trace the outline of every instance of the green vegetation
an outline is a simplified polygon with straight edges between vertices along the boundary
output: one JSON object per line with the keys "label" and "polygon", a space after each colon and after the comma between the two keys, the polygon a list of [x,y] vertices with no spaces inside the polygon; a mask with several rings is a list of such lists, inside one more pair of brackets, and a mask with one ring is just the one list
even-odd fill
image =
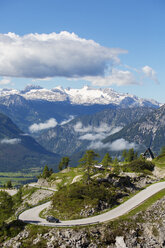
{"label": "green vegetation", "polygon": [[12,184],[11,180],[9,180],[8,182],[7,180],[6,186],[9,190],[10,189],[13,187]]}
{"label": "green vegetation", "polygon": [[138,172],[146,173],[150,174],[152,170],[153,171],[154,170],[154,166],[155,166],[151,161],[147,161],[143,159],[144,160],[137,159],[139,160],[135,160],[129,163],[124,165],[123,168],[124,171],[129,172],[136,172],[140,173]]}
{"label": "green vegetation", "polygon": [[87,185],[85,182],[80,182],[72,184],[69,186],[65,186],[56,192],[55,193],[53,197],[53,214],[61,219],[75,219],[80,217],[81,218],[80,212],[85,209],[87,211],[92,208],[95,208],[96,212],[102,211],[101,210],[101,203],[103,202],[108,206],[112,206],[116,204],[117,202],[117,193],[114,188],[111,187],[108,183],[104,183],[98,184],[99,183],[94,181]]}
{"label": "green vegetation", "polygon": [[5,185],[5,187],[9,180],[10,182],[11,180],[12,186],[18,186],[23,185],[27,183],[33,182],[37,180],[37,179],[36,175],[37,176],[39,172],[39,170],[36,170],[36,171],[28,173],[18,172],[0,172],[0,185],[1,187]]}
{"label": "green vegetation", "polygon": [[42,173],[37,177],[40,178],[44,178],[44,179],[48,178],[52,175],[53,171],[53,170],[51,167],[50,170],[46,164],[45,166]]}
{"label": "green vegetation", "polygon": [[155,165],[161,169],[164,169],[165,171],[165,158],[164,147],[162,147],[162,150],[159,156],[154,159],[154,163],[157,164]]}
{"label": "green vegetation", "polygon": [[8,193],[4,191],[0,191],[0,223],[1,223],[10,217],[13,213],[13,204],[14,206],[12,198]]}
{"label": "green vegetation", "polygon": [[94,161],[95,157],[96,157],[100,156],[92,150],[87,150],[85,154],[83,156],[79,161],[80,162],[80,166],[84,167],[85,169],[85,174],[87,178],[87,182],[89,185],[91,174],[91,170],[93,170],[93,166],[98,163],[95,159]]}
{"label": "green vegetation", "polygon": [[137,159],[138,157],[137,151],[136,153],[132,147],[131,150],[130,148],[127,152],[127,150],[123,150],[122,154],[122,158],[123,157],[125,162],[130,162]]}
{"label": "green vegetation", "polygon": [[67,157],[62,157],[62,158],[58,166],[58,168],[60,171],[65,168],[65,169],[68,168],[70,160],[69,157],[65,156]]}
{"label": "green vegetation", "polygon": [[79,180],[83,177],[84,173],[84,169],[79,167],[79,168],[68,167],[68,168],[57,173],[53,173],[47,180],[52,183],[59,188],[60,188],[66,185],[66,184],[69,185],[72,183],[75,178],[77,178],[77,180]]}
{"label": "green vegetation", "polygon": [[19,220],[15,220],[8,223],[3,223],[3,225],[0,225],[0,243],[4,241],[8,238],[8,239],[11,238],[15,237],[18,234],[23,230],[26,225],[25,223]]}
{"label": "green vegetation", "polygon": [[7,237],[10,238],[15,236],[22,230],[25,225],[23,222],[15,220],[11,222],[8,223],[8,219],[13,215],[15,210],[16,198],[14,200],[7,192],[3,191],[0,191],[0,243],[6,239]]}
{"label": "green vegetation", "polygon": [[106,153],[101,163],[104,167],[109,167],[107,166],[111,165],[112,161],[112,159],[109,154],[110,153]]}

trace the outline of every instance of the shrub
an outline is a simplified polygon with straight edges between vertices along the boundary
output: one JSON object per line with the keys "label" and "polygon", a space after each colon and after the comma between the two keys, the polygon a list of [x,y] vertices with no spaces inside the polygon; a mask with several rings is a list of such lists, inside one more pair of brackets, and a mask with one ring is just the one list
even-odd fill
{"label": "shrub", "polygon": [[155,165],[150,161],[142,160],[139,159],[139,160],[132,161],[132,162],[124,166],[124,170],[126,171],[139,172],[145,172],[150,171],[150,172],[154,170]]}

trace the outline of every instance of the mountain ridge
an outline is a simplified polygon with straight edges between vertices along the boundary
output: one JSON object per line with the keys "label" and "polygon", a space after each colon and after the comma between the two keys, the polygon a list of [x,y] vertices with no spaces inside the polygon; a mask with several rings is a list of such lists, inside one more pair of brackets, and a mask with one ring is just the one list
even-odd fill
{"label": "mountain ridge", "polygon": [[49,151],[48,151],[44,148],[36,141],[30,136],[22,132],[11,120],[11,119],[4,115],[5,114],[0,113],[0,171],[18,171],[24,169],[28,169],[34,167],[41,167],[45,165],[46,163],[52,165],[57,168],[57,164],[60,158],[60,156]]}
{"label": "mountain ridge", "polygon": [[145,99],[137,97],[137,96],[126,93],[119,93],[114,90],[110,88],[100,88],[98,89],[86,86],[80,89],[76,89],[68,88],[65,89],[60,86],[58,86],[52,89],[47,89],[40,86],[29,85],[25,89],[20,91],[13,89],[0,89],[0,97],[5,97],[11,95],[19,95],[23,97],[27,100],[44,100],[52,102],[68,102],[74,105],[88,105],[99,104],[104,105],[113,104],[122,107],[139,107],[137,106],[144,107],[159,107],[162,105],[156,101],[152,99]]}
{"label": "mountain ridge", "polygon": [[138,144],[142,147],[148,147],[151,141],[151,147],[153,151],[157,154],[159,154],[161,147],[165,145],[165,105],[164,105],[158,109],[156,109],[152,112],[147,114],[135,122],[131,123],[127,126],[125,127],[117,133],[109,136],[104,139],[103,142],[105,144],[111,142],[115,141],[114,140],[123,138],[128,140],[130,142],[134,142]]}

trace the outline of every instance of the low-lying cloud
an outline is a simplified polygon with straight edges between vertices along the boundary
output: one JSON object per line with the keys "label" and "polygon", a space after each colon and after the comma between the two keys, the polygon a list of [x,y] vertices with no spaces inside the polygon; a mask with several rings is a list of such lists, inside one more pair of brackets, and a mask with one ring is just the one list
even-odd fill
{"label": "low-lying cloud", "polygon": [[94,149],[99,150],[106,149],[110,151],[120,151],[126,149],[134,148],[135,150],[137,147],[137,145],[133,142],[130,143],[124,139],[123,138],[115,140],[114,142],[105,144],[101,141],[104,139],[108,136],[120,131],[123,128],[119,126],[118,127],[110,126],[106,123],[100,123],[100,125],[96,127],[91,125],[85,126],[80,122],[79,122],[75,124],[74,128],[75,132],[79,133],[80,136],[79,137],[80,140],[86,140],[90,141],[90,143],[88,147],[88,149]]}
{"label": "low-lying cloud", "polygon": [[30,132],[32,133],[47,129],[56,127],[58,123],[57,122],[54,118],[50,118],[50,119],[42,123],[38,123],[38,124],[36,123],[32,124],[29,128]]}
{"label": "low-lying cloud", "polygon": [[41,131],[47,129],[53,128],[57,126],[57,125],[62,126],[68,123],[75,118],[73,117],[75,116],[70,115],[69,118],[70,119],[65,120],[60,123],[57,122],[55,118],[51,118],[48,120],[44,122],[40,123],[36,123],[32,124],[29,128],[29,131],[32,133]]}
{"label": "low-lying cloud", "polygon": [[72,116],[71,114],[68,119],[61,122],[59,125],[61,125],[61,126],[66,124],[73,120],[74,118],[73,114]]}
{"label": "low-lying cloud", "polygon": [[57,77],[78,78],[88,76],[93,76],[104,75],[106,68],[120,63],[119,55],[127,52],[126,50],[118,48],[110,48],[104,47],[92,40],[87,40],[79,37],[74,33],[70,33],[66,31],[59,32],[61,33],[39,34],[37,33],[33,34],[29,34],[22,36],[17,35],[14,33],[0,34],[0,76],[34,78],[41,79],[50,77]]}
{"label": "low-lying cloud", "polygon": [[118,139],[111,143],[107,143],[105,144],[101,141],[95,141],[91,142],[91,143],[88,147],[88,149],[94,149],[99,150],[106,149],[112,151],[121,151],[125,149],[129,149],[132,148],[137,149],[137,145],[133,142],[129,143],[129,142],[122,138],[120,139]]}
{"label": "low-lying cloud", "polygon": [[82,122],[78,122],[74,125],[73,129],[74,127],[75,132],[82,133],[109,133],[111,134],[116,132],[122,129],[122,127],[116,127],[110,126],[106,123],[101,122],[99,126],[87,125],[89,126],[83,126]]}
{"label": "low-lying cloud", "polygon": [[89,148],[95,146],[93,147],[98,147],[103,146],[103,143],[100,141],[102,140],[106,138],[106,137],[115,133],[121,130],[123,128],[119,126],[118,127],[110,126],[106,123],[101,122],[99,126],[87,125],[89,126],[83,126],[82,122],[77,122],[74,126],[74,131],[78,133],[79,135],[79,139],[82,140],[86,140],[91,141]]}
{"label": "low-lying cloud", "polygon": [[5,138],[1,140],[0,143],[2,144],[6,144],[15,145],[21,143],[21,139],[17,138],[9,139],[7,138]]}
{"label": "low-lying cloud", "polygon": [[106,138],[107,134],[103,133],[98,134],[100,133],[88,133],[86,134],[85,134],[79,137],[80,140],[90,140],[88,141],[97,140],[101,140],[105,138]]}

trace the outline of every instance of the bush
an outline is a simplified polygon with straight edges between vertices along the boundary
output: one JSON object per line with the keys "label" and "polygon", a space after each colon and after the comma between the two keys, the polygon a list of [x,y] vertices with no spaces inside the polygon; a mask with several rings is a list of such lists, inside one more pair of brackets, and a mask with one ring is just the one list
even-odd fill
{"label": "bush", "polygon": [[3,242],[5,237],[6,240],[7,236],[9,238],[15,237],[19,232],[23,230],[26,224],[23,222],[19,220],[15,220],[9,223],[10,224],[2,223],[0,226],[0,242]]}
{"label": "bush", "polygon": [[76,218],[85,206],[89,206],[93,207],[99,211],[100,202],[105,202],[110,206],[116,204],[117,200],[117,195],[113,188],[108,187],[105,183],[97,184],[99,183],[91,182],[88,186],[86,183],[82,183],[78,182],[80,183],[75,183],[69,186],[66,186],[62,188],[54,194],[53,201],[53,208],[57,210],[57,214],[58,212],[60,213],[67,218],[70,218],[72,215],[72,218]]}
{"label": "bush", "polygon": [[142,160],[137,160],[133,161],[130,163],[124,166],[124,170],[127,171],[137,172],[141,172],[146,173],[144,172],[150,171],[150,172],[154,170],[155,165],[150,161]]}

